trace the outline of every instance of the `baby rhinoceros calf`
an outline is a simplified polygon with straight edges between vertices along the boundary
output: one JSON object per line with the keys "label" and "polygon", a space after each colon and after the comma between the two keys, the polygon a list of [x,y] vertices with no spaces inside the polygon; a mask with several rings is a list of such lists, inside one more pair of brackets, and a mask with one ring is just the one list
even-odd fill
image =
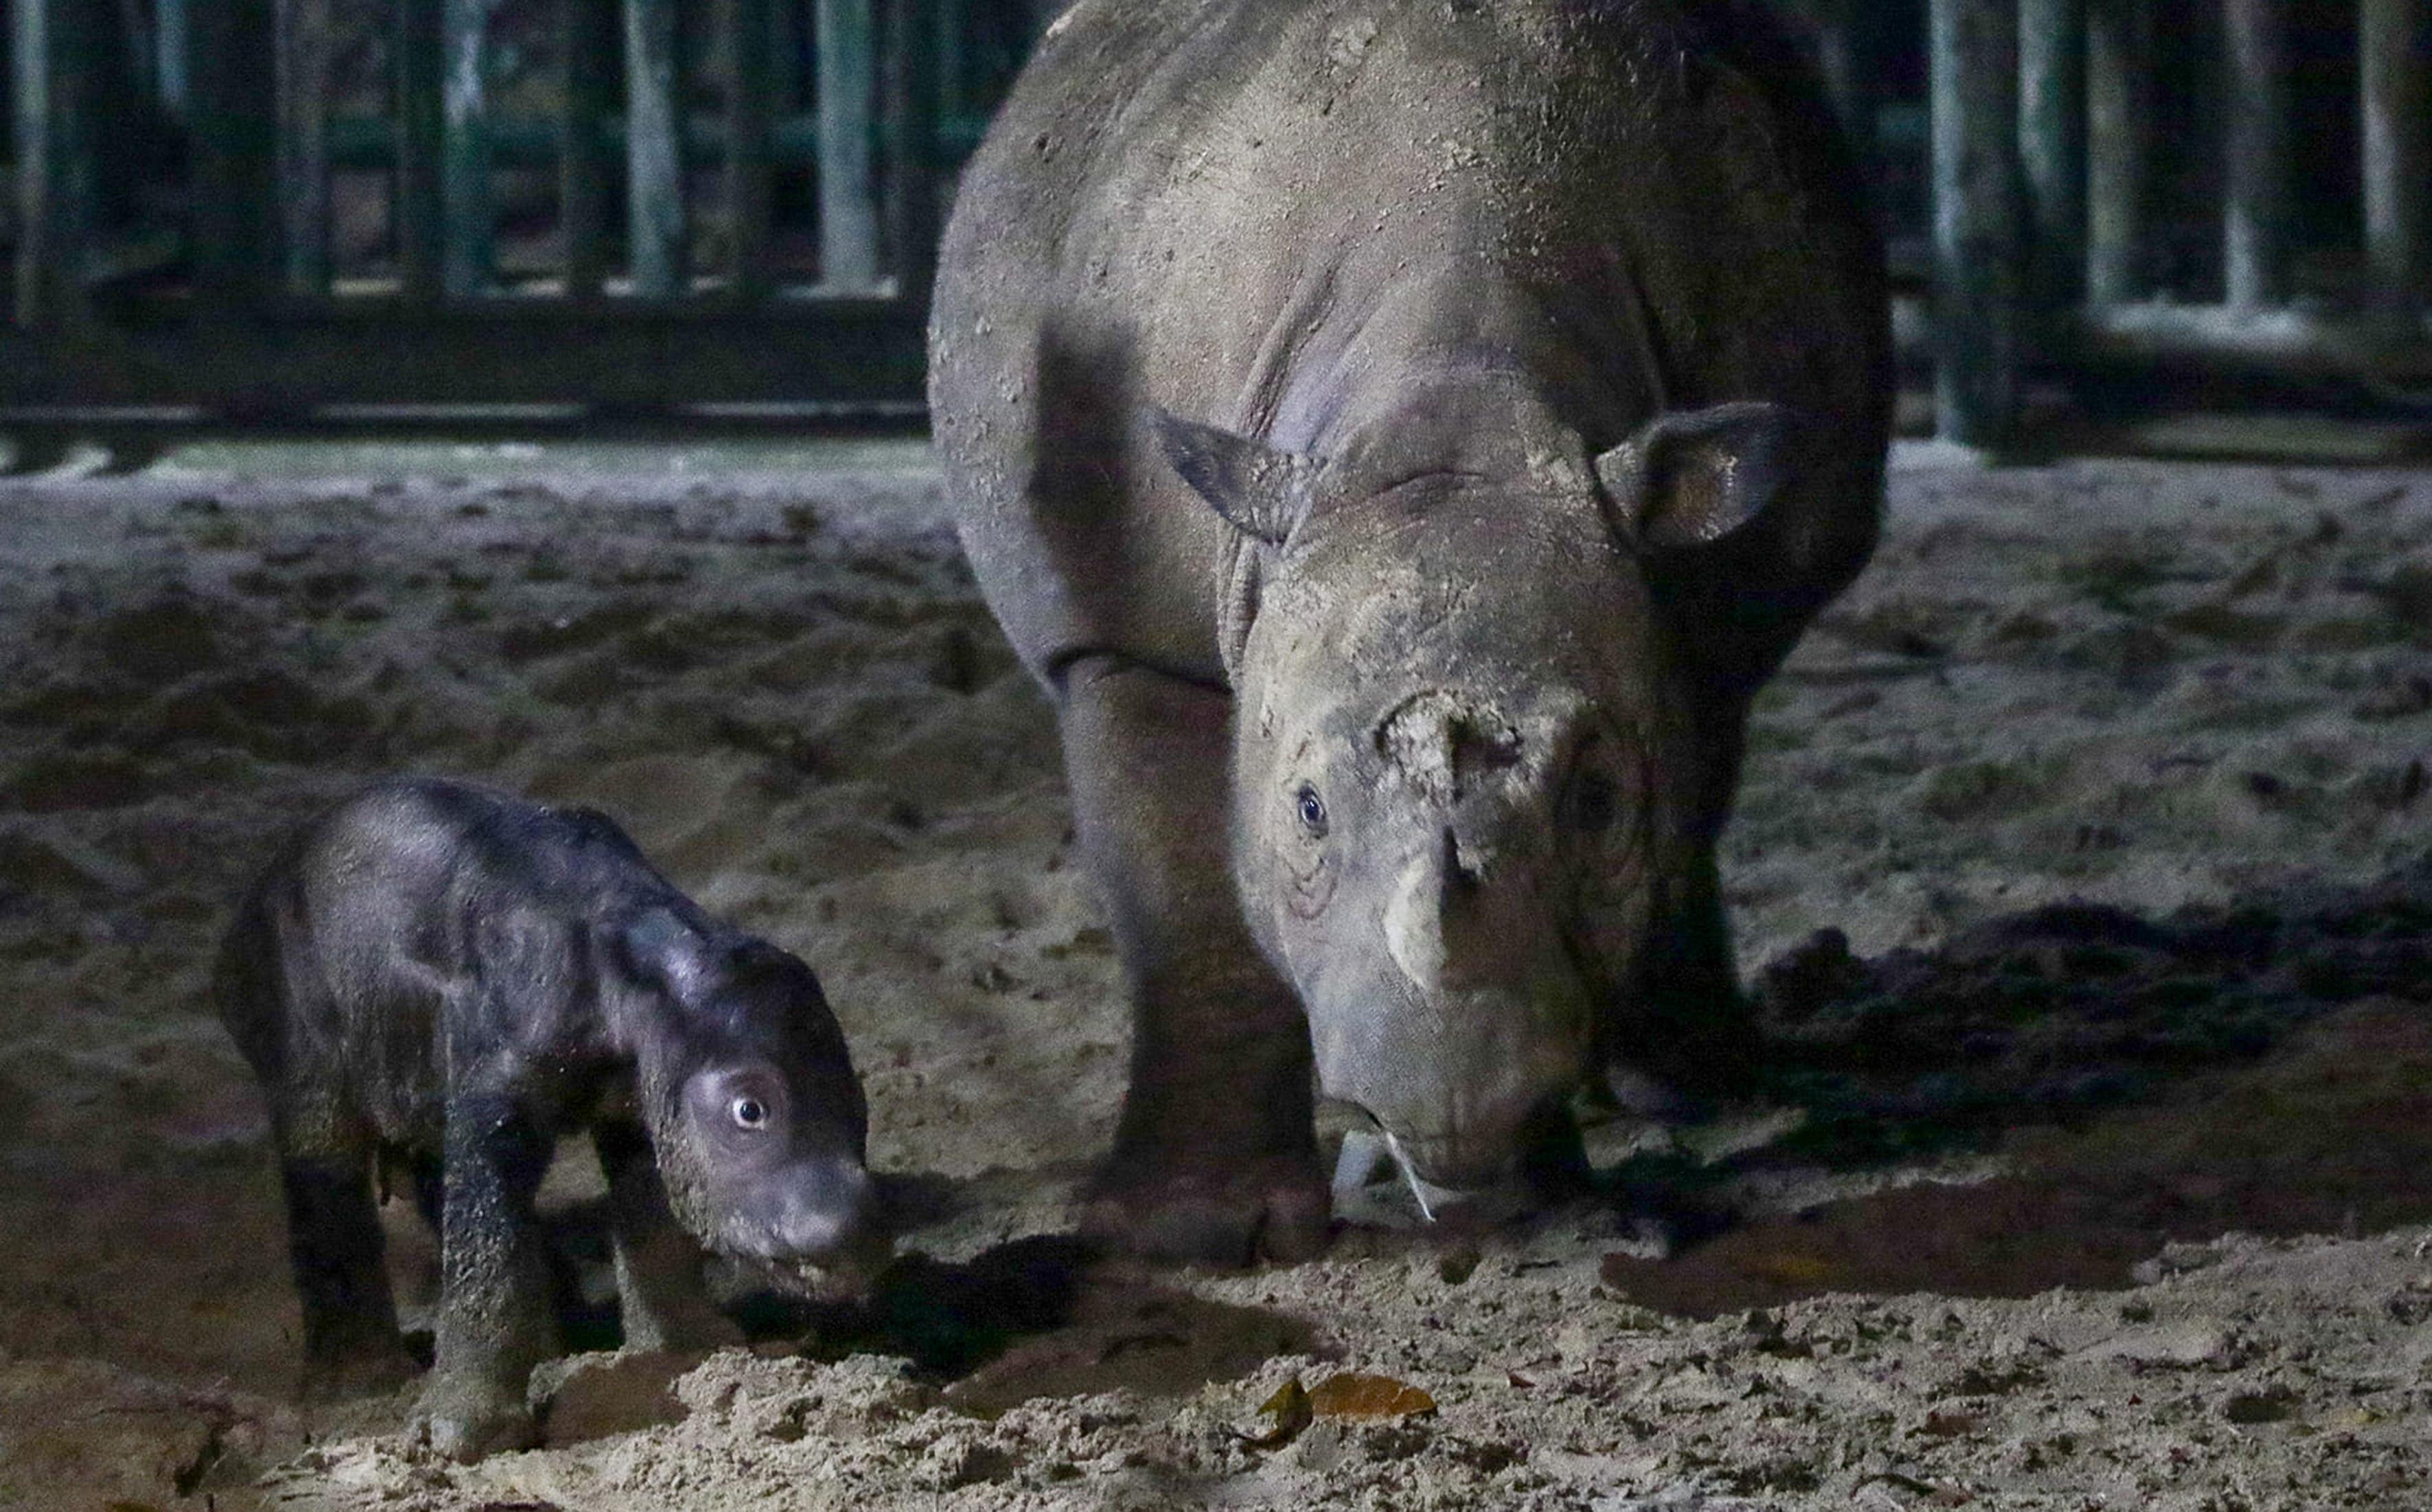
{"label": "baby rhinoceros calf", "polygon": [[533,1441],[526,1385],[532,1366],[558,1352],[548,1257],[533,1201],[559,1134],[588,1127],[608,1182],[625,1338],[637,1348],[702,1347],[735,1336],[701,1283],[702,1248],[745,1260],[817,1293],[862,1286],[887,1252],[865,1160],[866,1109],[839,1029],[810,968],[784,949],[713,921],[653,869],[631,840],[605,817],[435,780],[376,785],[312,825],[274,865],[245,901],[226,944],[215,986],[222,1018],[262,1083],[282,1166],[294,1267],[302,1302],[308,1398],[394,1384],[411,1371],[386,1275],[372,1183],[375,1162],[408,1164],[442,1250],[434,1361],[417,1416],[434,1449],[462,1459]]}

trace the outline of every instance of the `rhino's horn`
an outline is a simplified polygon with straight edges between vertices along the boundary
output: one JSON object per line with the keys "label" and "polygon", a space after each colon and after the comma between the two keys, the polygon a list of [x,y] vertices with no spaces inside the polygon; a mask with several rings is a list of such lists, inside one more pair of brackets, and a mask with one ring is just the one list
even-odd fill
{"label": "rhino's horn", "polygon": [[1595,458],[1594,466],[1616,531],[1627,544],[1648,549],[1688,547],[1714,543],[1759,517],[1791,481],[1794,440],[1802,424],[1795,411],[1772,402],[1748,400],[1660,414],[1629,441]]}
{"label": "rhino's horn", "polygon": [[1152,405],[1146,412],[1164,455],[1178,475],[1236,529],[1271,545],[1281,546],[1307,512],[1319,465],[1316,461],[1222,428],[1182,419]]}

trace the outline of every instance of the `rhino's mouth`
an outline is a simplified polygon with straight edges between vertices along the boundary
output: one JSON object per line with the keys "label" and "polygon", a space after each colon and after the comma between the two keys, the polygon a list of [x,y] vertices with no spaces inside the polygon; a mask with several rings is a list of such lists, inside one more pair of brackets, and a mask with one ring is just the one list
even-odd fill
{"label": "rhino's mouth", "polygon": [[1378,1181],[1398,1177],[1421,1218],[1428,1223],[1488,1226],[1516,1215],[1531,1204],[1516,1161],[1487,1168],[1483,1175],[1456,1184],[1430,1174],[1442,1167],[1426,1164],[1418,1153],[1427,1146],[1378,1128],[1346,1134],[1335,1178],[1338,1206],[1372,1207],[1374,1200],[1361,1201],[1360,1190]]}
{"label": "rhino's mouth", "polygon": [[1516,1168],[1461,1184],[1446,1184],[1429,1179],[1398,1136],[1388,1133],[1385,1144],[1422,1215],[1431,1222],[1441,1222],[1456,1217],[1470,1221],[1493,1222],[1510,1214],[1522,1201]]}

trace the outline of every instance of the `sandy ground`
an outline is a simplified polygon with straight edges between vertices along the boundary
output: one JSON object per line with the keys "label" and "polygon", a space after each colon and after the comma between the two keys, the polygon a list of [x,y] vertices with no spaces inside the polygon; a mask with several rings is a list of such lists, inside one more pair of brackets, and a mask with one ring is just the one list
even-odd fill
{"label": "sandy ground", "polygon": [[[2418,870],[2432,813],[2432,474],[2092,462],[1986,472],[1925,448],[1900,454],[1884,551],[1765,698],[1726,871],[1746,968],[1765,982],[1784,1072],[1762,1098],[1674,1131],[1614,1116],[1590,1132],[1615,1193],[1485,1235],[1414,1235],[1383,1191],[1319,1262],[1220,1277],[1085,1265],[1063,1233],[1071,1191],[1108,1135],[1126,1040],[1106,938],[1075,865],[1048,711],[999,640],[941,520],[935,470],[917,445],[681,452],[550,447],[180,452],[134,475],[0,481],[0,1505],[27,1508],[578,1509],[1043,1506],[2420,1508],[2432,1503],[2432,882]],[[701,1362],[590,1354],[544,1373],[550,1447],[460,1469],[398,1442],[408,1395],[303,1416],[292,1404],[296,1327],[261,1106],[201,997],[208,959],[237,892],[286,830],[364,778],[405,769],[454,773],[609,809],[699,898],[812,960],[842,1016],[873,1106],[872,1163],[898,1177],[914,1226],[880,1295]],[[569,1161],[551,1188],[576,1252],[592,1183]],[[395,1259],[411,1294],[429,1247],[400,1218]],[[2018,915],[2075,898],[2139,915]]]}

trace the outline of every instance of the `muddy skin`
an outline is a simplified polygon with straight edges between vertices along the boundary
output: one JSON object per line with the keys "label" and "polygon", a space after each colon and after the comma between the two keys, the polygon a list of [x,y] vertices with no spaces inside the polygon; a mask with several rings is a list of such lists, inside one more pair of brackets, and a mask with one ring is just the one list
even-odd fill
{"label": "muddy skin", "polygon": [[702,1250],[735,1256],[814,1291],[861,1288],[888,1251],[865,1163],[866,1108],[838,1028],[808,966],[776,947],[712,921],[660,876],[615,824],[591,810],[551,810],[472,786],[423,779],[375,785],[308,828],[245,899],[225,945],[214,986],[221,1016],[263,1085],[285,1184],[292,1257],[303,1306],[308,1399],[393,1386],[411,1372],[389,1286],[372,1184],[376,1161],[410,1170],[442,1243],[435,1366],[422,1392],[417,1421],[435,1450],[462,1460],[534,1441],[525,1386],[532,1366],[560,1350],[533,1197],[560,1134],[588,1129],[608,1183],[625,1338],[638,1348],[703,1348],[740,1336],[702,1290]]}
{"label": "muddy skin", "polygon": [[1523,0],[1487,5],[1329,0],[1080,0],[1055,23],[966,175],[943,248],[931,331],[931,407],[963,543],[1009,640],[1056,704],[1081,843],[1106,899],[1135,1009],[1132,1083],[1091,1222],[1139,1251],[1217,1261],[1304,1253],[1324,1241],[1328,1196],[1313,1162],[1310,1084],[1370,1114],[1414,1184],[1455,1195],[1503,1185],[1562,1150],[1565,1099],[1613,1063],[1665,1078],[1747,1055],[1714,854],[1736,788],[1749,698],[1874,547],[1889,422],[1888,302],[1862,190],[1813,79],[1759,8],[1731,0]]}

